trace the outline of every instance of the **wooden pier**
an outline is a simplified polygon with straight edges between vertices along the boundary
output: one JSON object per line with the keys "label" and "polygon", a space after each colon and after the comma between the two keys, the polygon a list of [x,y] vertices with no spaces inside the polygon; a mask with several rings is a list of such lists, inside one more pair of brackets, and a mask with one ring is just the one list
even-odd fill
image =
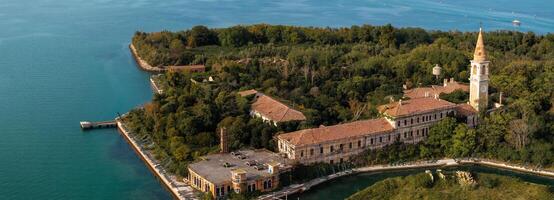
{"label": "wooden pier", "polygon": [[81,128],[84,130],[92,129],[97,128],[114,128],[118,125],[117,124],[115,120],[112,120],[110,121],[93,122],[87,121],[81,121],[80,124]]}

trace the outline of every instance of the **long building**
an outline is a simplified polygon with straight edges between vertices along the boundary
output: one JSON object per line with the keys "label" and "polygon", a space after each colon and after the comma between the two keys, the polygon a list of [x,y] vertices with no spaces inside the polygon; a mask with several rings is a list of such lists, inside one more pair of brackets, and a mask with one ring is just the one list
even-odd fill
{"label": "long building", "polygon": [[450,92],[456,89],[465,90],[467,86],[461,85],[453,81],[447,82],[441,87],[433,87],[427,91],[406,91],[405,95],[412,98],[408,100],[402,100],[377,107],[382,118],[358,121],[330,126],[324,126],[282,134],[277,136],[279,152],[285,155],[290,159],[297,163],[307,164],[320,162],[335,163],[351,160],[356,155],[368,149],[380,148],[398,141],[406,143],[416,143],[422,141],[428,136],[430,127],[447,116],[463,117],[470,127],[477,126],[477,112],[486,109],[488,102],[488,65],[487,56],[484,45],[482,32],[480,29],[473,60],[471,62],[471,73],[469,90],[470,94],[469,102],[465,104],[456,104],[437,98],[441,92]]}

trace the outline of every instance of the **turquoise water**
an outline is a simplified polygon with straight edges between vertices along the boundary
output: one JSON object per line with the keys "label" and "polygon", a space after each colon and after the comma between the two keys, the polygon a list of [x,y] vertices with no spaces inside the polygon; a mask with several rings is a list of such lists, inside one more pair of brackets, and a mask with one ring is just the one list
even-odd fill
{"label": "turquoise water", "polygon": [[319,26],[349,26],[355,24],[380,24],[391,23],[396,26],[416,26],[431,29],[453,30],[476,30],[481,20],[486,29],[511,29],[511,22],[515,17],[524,23],[519,30],[545,33],[554,31],[554,4],[550,0],[517,2],[510,5],[504,1],[489,1],[482,6],[476,1],[453,1],[400,0],[386,1],[334,0],[289,1],[281,0],[200,0],[196,1],[186,0],[0,0],[0,199],[166,199],[170,197],[120,136],[113,130],[103,130],[83,132],[77,127],[80,120],[104,120],[109,119],[149,100],[152,96],[147,80],[148,74],[137,69],[126,47],[135,31],[179,30],[198,24],[221,27],[237,24],[266,23]]}

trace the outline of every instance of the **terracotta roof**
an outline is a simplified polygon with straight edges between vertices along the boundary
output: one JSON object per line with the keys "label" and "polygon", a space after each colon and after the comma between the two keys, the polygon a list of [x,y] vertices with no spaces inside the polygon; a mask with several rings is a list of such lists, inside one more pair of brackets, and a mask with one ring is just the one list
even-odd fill
{"label": "terracotta roof", "polygon": [[456,108],[455,109],[457,114],[465,116],[469,116],[477,114],[477,111],[470,105],[466,103],[462,103],[464,104],[458,104]]}
{"label": "terracotta roof", "polygon": [[261,94],[255,101],[252,105],[251,108],[265,117],[273,121],[278,122],[293,121],[306,120],[306,117],[299,111],[295,110],[280,102],[266,95]]}
{"label": "terracotta roof", "polygon": [[389,104],[383,105],[378,107],[379,112],[393,117],[398,117],[412,115],[416,114],[429,112],[435,110],[445,109],[450,108],[455,108],[456,104],[443,100],[429,97],[427,98],[419,98],[401,101],[395,102]]}
{"label": "terracotta roof", "polygon": [[391,131],[394,129],[391,125],[387,120],[383,118],[378,118],[380,119],[363,120],[342,124],[335,125],[331,126],[323,126],[318,128],[306,129],[288,133],[282,134],[277,136],[277,138],[289,141],[292,144],[296,146],[315,144],[347,138]]}
{"label": "terracotta roof", "polygon": [[444,86],[433,85],[430,87],[420,87],[408,90],[404,90],[404,95],[412,99],[426,97],[425,93],[428,93],[430,98],[436,96],[434,95],[439,95],[442,93],[448,94],[453,92],[458,89],[463,91],[465,92],[469,92],[469,85],[461,83],[451,80],[450,82],[446,81],[443,85]]}
{"label": "terracotta roof", "polygon": [[258,93],[258,91],[253,89],[249,90],[246,90],[238,92],[239,95],[243,97],[246,96],[247,96]]}
{"label": "terracotta roof", "polygon": [[173,70],[182,70],[199,71],[205,71],[205,65],[186,65],[182,66],[166,66],[166,68]]}

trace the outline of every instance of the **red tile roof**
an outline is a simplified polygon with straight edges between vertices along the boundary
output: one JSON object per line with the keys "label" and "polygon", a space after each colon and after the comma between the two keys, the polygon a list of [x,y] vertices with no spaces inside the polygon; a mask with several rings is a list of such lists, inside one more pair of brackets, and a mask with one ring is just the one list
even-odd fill
{"label": "red tile roof", "polygon": [[436,95],[434,94],[439,95],[442,93],[448,94],[453,92],[458,89],[468,93],[469,89],[469,85],[463,84],[452,80],[449,82],[444,82],[446,83],[442,85],[444,86],[433,85],[430,87],[420,87],[408,90],[404,90],[404,95],[412,99],[425,97],[425,94],[428,93],[429,97],[433,97]]}
{"label": "red tile roof", "polygon": [[239,95],[243,97],[246,96],[247,96],[258,93],[258,91],[253,89],[249,90],[246,90],[238,92]]}
{"label": "red tile roof", "polygon": [[455,104],[444,100],[429,97],[425,98],[419,98],[401,101],[391,103],[384,105],[378,107],[379,112],[386,115],[394,117],[399,117],[412,115],[416,114],[429,112],[435,110],[439,110],[444,109],[453,108],[457,105]]}
{"label": "red tile roof", "polygon": [[165,67],[171,70],[181,70],[195,72],[204,72],[205,70],[205,65],[186,65],[182,66],[167,66]]}
{"label": "red tile roof", "polygon": [[469,116],[477,114],[477,111],[470,105],[466,103],[462,103],[464,104],[458,104],[456,108],[455,109],[457,114],[465,116]]}
{"label": "red tile roof", "polygon": [[280,102],[266,95],[260,94],[259,96],[252,105],[251,109],[259,113],[265,117],[273,121],[278,122],[293,121],[297,121],[306,120],[306,117],[299,111],[295,110]]}
{"label": "red tile roof", "polygon": [[333,141],[348,138],[392,131],[394,129],[391,125],[387,120],[383,118],[377,119],[363,120],[347,123],[330,126],[323,126],[318,128],[306,129],[288,133],[282,134],[276,137],[280,139],[285,140],[296,146],[315,144],[323,143],[329,141]]}

